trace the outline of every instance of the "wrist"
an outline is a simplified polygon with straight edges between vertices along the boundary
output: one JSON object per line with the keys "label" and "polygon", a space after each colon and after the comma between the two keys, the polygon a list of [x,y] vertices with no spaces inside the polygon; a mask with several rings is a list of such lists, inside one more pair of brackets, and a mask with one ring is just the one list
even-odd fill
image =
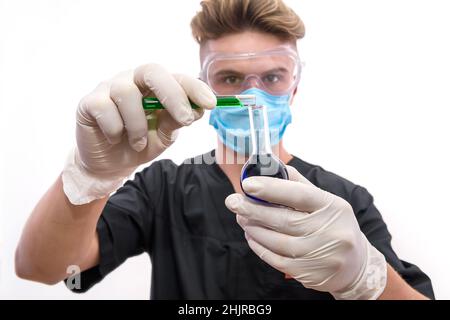
{"label": "wrist", "polygon": [[366,259],[355,281],[345,290],[331,293],[336,300],[375,300],[382,294],[386,286],[387,278],[387,264],[384,255],[371,245],[364,235],[366,250]]}
{"label": "wrist", "polygon": [[124,180],[134,171],[134,168],[130,168],[116,173],[110,173],[107,175],[100,175],[86,170],[79,160],[78,150],[75,147],[69,154],[62,172],[61,176],[63,184],[63,190],[70,202],[75,205],[82,205],[108,196],[122,185]]}

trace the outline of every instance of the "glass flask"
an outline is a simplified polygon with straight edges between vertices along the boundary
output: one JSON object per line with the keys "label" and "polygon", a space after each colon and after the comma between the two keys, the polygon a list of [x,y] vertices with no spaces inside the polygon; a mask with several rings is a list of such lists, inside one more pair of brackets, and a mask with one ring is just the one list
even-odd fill
{"label": "glass flask", "polygon": [[252,176],[265,176],[283,179],[288,179],[288,174],[285,164],[272,153],[266,107],[262,105],[254,105],[248,107],[251,136],[251,155],[243,167],[241,173],[241,188],[248,197],[259,202],[267,203],[267,201],[257,198],[246,193],[242,187],[243,180]]}

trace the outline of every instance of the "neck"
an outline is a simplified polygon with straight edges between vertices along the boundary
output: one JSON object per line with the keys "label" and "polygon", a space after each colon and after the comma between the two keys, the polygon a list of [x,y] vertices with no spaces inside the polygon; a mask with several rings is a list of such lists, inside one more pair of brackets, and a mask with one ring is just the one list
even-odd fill
{"label": "neck", "polygon": [[[235,192],[243,193],[240,187],[240,176],[242,168],[245,163],[248,159],[246,156],[239,154],[223,145],[219,139],[217,142],[217,147],[215,151],[215,155],[216,161],[219,166],[228,178],[232,184],[234,188]],[[272,147],[272,151],[274,155],[278,157],[282,162],[287,163],[294,157],[286,151],[281,140],[280,143]]]}

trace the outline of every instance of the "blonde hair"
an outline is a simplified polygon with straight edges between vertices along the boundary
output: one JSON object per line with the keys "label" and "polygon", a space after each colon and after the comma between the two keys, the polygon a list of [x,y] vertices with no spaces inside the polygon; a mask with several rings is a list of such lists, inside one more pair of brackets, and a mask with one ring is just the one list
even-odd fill
{"label": "blonde hair", "polygon": [[299,16],[281,0],[203,0],[201,3],[202,10],[195,15],[191,22],[191,27],[193,36],[200,45],[209,40],[216,39],[228,34],[236,33],[248,30],[258,31],[268,33],[276,36],[283,40],[292,41],[303,38],[305,32],[305,28],[303,23]]}

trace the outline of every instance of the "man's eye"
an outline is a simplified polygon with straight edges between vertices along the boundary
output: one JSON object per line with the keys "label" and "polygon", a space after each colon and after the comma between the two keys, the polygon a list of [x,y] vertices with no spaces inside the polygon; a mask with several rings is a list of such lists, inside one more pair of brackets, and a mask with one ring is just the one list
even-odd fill
{"label": "man's eye", "polygon": [[281,79],[282,78],[278,75],[274,74],[268,74],[270,75],[266,75],[263,80],[264,80],[264,82],[272,83],[276,83],[280,81]]}
{"label": "man's eye", "polygon": [[240,78],[236,76],[228,76],[223,79],[223,82],[230,85],[234,85],[239,83],[240,82]]}

